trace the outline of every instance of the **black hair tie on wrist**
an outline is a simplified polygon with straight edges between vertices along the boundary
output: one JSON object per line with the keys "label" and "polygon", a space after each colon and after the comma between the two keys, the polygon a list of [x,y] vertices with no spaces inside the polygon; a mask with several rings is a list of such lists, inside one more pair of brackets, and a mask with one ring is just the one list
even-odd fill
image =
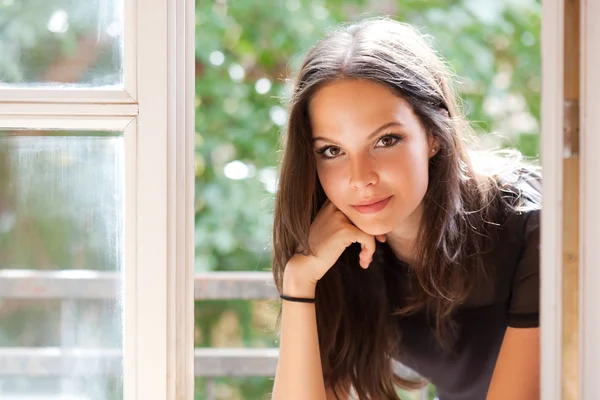
{"label": "black hair tie on wrist", "polygon": [[313,304],[317,301],[316,300],[315,298],[302,298],[287,296],[283,294],[280,294],[280,298],[287,301],[305,303],[309,303]]}

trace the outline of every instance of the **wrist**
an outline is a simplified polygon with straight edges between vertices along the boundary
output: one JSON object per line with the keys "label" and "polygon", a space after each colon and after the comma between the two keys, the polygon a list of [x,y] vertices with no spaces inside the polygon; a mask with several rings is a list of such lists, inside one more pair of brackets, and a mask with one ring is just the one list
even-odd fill
{"label": "wrist", "polygon": [[307,277],[308,264],[307,266],[304,261],[310,261],[303,259],[307,256],[295,255],[287,264],[284,272],[283,285],[283,294],[288,296],[306,298],[314,298],[316,293],[316,284],[317,282]]}

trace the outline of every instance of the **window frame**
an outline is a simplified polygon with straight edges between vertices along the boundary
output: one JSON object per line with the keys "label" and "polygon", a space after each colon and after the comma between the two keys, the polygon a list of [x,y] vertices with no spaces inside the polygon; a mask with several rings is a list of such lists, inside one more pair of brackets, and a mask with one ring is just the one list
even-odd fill
{"label": "window frame", "polygon": [[[564,74],[565,0],[544,0],[542,22],[542,123],[541,148],[544,179],[543,192],[541,266],[542,287],[541,292],[541,398],[551,400],[563,398],[563,354],[563,207],[563,161],[566,153],[563,130],[565,125],[564,98]],[[578,324],[577,391],[582,399],[595,399],[600,389],[600,382],[597,378],[597,372],[600,367],[600,314],[596,306],[600,303],[600,292],[597,288],[600,281],[600,252],[600,208],[600,159],[600,93],[600,29],[596,23],[597,17],[600,13],[600,3],[594,0],[577,0],[579,7],[580,62],[579,141],[579,209],[578,306]]]}
{"label": "window frame", "polygon": [[541,236],[540,265],[541,284],[540,302],[541,350],[540,354],[541,376],[541,398],[548,400],[562,400],[562,279],[563,275],[562,258],[563,227],[562,223],[563,167],[563,139],[562,128],[564,124],[563,102],[564,94],[564,5],[563,0],[543,0],[542,5],[542,30],[541,34],[542,54],[542,82],[540,151],[544,181],[542,186],[543,198],[543,208],[541,214]]}
{"label": "window frame", "polygon": [[125,139],[125,241],[123,310],[124,400],[167,399],[194,399],[194,346],[193,342],[194,308],[194,161],[195,79],[195,4],[193,0],[124,0],[124,85],[122,89],[77,87],[43,88],[4,85],[0,87],[0,128],[46,129],[116,130],[123,132]]}

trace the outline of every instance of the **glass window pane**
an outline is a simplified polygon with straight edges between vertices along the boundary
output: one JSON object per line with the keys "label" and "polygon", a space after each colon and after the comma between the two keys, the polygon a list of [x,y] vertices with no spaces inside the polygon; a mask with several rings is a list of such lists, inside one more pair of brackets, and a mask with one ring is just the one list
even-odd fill
{"label": "glass window pane", "polygon": [[22,396],[40,396],[44,399],[121,399],[123,390],[122,355],[122,323],[123,311],[121,293],[124,241],[123,233],[124,217],[124,141],[121,132],[0,131],[0,398],[35,398]]}
{"label": "glass window pane", "polygon": [[84,1],[62,0],[0,0],[0,87],[3,84],[57,86],[69,85],[86,86],[122,86],[123,78],[123,17],[123,7],[122,0],[94,0]]}

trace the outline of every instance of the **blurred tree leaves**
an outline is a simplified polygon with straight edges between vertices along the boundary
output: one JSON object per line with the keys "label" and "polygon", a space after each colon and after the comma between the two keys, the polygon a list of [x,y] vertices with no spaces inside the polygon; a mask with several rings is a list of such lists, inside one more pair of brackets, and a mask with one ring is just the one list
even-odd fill
{"label": "blurred tree leaves", "polygon": [[58,82],[65,84],[110,85],[122,83],[122,71],[121,38],[122,14],[120,1],[102,0],[74,1],[68,0],[0,0],[0,82],[23,84],[33,83],[46,85]]}

